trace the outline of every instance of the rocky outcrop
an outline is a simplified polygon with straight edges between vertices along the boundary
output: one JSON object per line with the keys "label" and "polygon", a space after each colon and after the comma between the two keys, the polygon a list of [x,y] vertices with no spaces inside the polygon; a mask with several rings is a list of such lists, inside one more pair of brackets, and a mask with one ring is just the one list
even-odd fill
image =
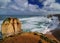
{"label": "rocky outcrop", "polygon": [[17,34],[21,32],[21,22],[16,18],[6,18],[3,22],[1,27],[2,29],[2,33],[3,37],[7,37],[12,35]]}
{"label": "rocky outcrop", "polygon": [[53,16],[58,17],[58,18],[60,22],[60,14],[50,14],[46,16],[48,17],[46,18],[51,18]]}
{"label": "rocky outcrop", "polygon": [[0,41],[2,43],[9,43],[7,42],[12,43],[59,43],[54,39],[53,38],[51,39],[49,38],[43,34],[39,33],[25,32],[27,33],[22,33],[18,35],[16,35],[13,37],[6,38],[5,40]]}

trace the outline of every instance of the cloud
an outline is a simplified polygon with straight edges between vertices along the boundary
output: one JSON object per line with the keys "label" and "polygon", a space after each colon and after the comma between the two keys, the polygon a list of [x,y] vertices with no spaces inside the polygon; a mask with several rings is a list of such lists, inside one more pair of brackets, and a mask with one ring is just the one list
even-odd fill
{"label": "cloud", "polygon": [[9,2],[11,2],[11,0],[0,0],[0,7],[6,7]]}
{"label": "cloud", "polygon": [[55,2],[57,1],[55,0],[47,0],[42,4],[44,4],[44,8],[45,8],[48,9],[46,8],[55,9],[60,9],[60,4]]}
{"label": "cloud", "polygon": [[[38,5],[28,4],[28,1],[26,0],[14,0],[16,4],[14,5],[16,6],[12,5],[15,7],[12,7],[17,9],[15,10],[19,10],[24,11],[28,10],[32,12],[38,12],[43,11],[41,12],[46,12],[46,10],[40,9]],[[43,0],[39,0],[41,1]]]}
{"label": "cloud", "polygon": [[24,11],[28,10],[32,12],[39,12],[40,8],[39,9],[38,5],[28,4],[28,1],[26,0],[14,0],[15,4],[10,5],[10,9],[11,8],[18,10]]}
{"label": "cloud", "polygon": [[29,4],[28,6],[29,10],[33,12],[36,12],[40,9],[36,9],[39,7],[36,5]]}
{"label": "cloud", "polygon": [[60,11],[60,4],[55,1],[57,0],[47,0],[43,2],[44,7],[42,8],[45,10],[50,14],[50,13],[52,14],[55,13],[53,14],[58,13],[59,15]]}
{"label": "cloud", "polygon": [[60,4],[58,3],[53,3],[49,6],[52,8],[56,9],[60,9]]}
{"label": "cloud", "polygon": [[14,0],[16,4],[20,7],[27,7],[28,3],[28,1],[26,0]]}
{"label": "cloud", "polygon": [[12,1],[10,0],[0,0],[0,2],[2,2],[6,3]]}
{"label": "cloud", "polygon": [[[42,2],[43,6],[44,4],[43,8],[39,8],[39,6],[38,5],[28,4],[28,0],[12,0],[14,1],[10,0],[7,0],[3,1],[5,0],[0,0],[0,8],[2,8],[13,9],[15,9],[11,12],[15,13],[13,11],[16,10],[20,12],[22,11],[26,12],[30,11],[28,12],[30,13],[34,12],[32,13],[36,12],[36,14],[43,13],[47,13],[45,14],[50,13],[48,14],[53,13],[60,13],[60,4],[55,2],[57,1],[55,0],[39,0],[39,2]],[[6,13],[7,13],[7,12],[6,11]]]}
{"label": "cloud", "polygon": [[48,13],[46,12],[51,13],[60,13],[60,4],[55,2],[57,1],[55,0],[39,0],[39,2],[44,2],[42,4],[44,5],[42,9],[41,8],[40,9],[38,5],[28,4],[28,1],[26,0],[15,0],[15,1],[19,7],[18,8],[23,11],[30,10],[28,11],[35,12],[40,12],[40,11],[44,12]]}
{"label": "cloud", "polygon": [[39,5],[36,5],[28,4],[28,1],[26,0],[12,0],[14,1],[10,0],[11,1],[6,0],[6,2],[0,1],[1,2],[6,4],[2,4],[2,6],[0,8],[0,14],[16,14],[29,15],[41,15],[45,14],[44,10],[42,10],[37,6]]}
{"label": "cloud", "polygon": [[49,5],[56,2],[54,1],[56,0],[48,0],[44,1],[43,5],[44,3],[44,7],[45,6]]}

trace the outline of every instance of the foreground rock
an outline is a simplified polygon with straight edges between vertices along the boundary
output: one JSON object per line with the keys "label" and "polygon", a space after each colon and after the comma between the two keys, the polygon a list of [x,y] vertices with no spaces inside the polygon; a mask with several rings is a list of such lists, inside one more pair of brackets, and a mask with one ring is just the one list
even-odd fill
{"label": "foreground rock", "polygon": [[9,37],[3,40],[0,40],[0,43],[60,43],[56,41],[57,40],[51,39],[40,33],[35,33],[27,32],[29,33],[25,32],[27,33],[22,33],[18,35],[12,36],[14,37]]}
{"label": "foreground rock", "polygon": [[60,28],[56,28],[56,29],[51,31],[53,36],[57,38],[56,39],[60,41]]}
{"label": "foreground rock", "polygon": [[21,32],[21,22],[16,18],[7,18],[3,21],[2,26],[2,33],[3,37],[7,37],[12,35],[17,34]]}

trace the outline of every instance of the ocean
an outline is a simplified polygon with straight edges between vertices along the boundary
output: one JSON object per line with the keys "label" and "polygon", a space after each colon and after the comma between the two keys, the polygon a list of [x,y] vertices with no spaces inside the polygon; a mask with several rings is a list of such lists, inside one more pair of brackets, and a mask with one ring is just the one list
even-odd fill
{"label": "ocean", "polygon": [[[55,29],[59,24],[58,17],[47,18],[46,16],[41,16],[35,15],[37,16],[31,15],[24,15],[26,16],[20,15],[0,15],[0,32],[1,30],[1,25],[4,19],[10,17],[15,17],[19,19],[21,21],[22,25],[22,30],[25,32],[37,32],[45,34],[46,33],[50,31],[51,30]],[[2,35],[3,34],[0,34],[0,39]]]}

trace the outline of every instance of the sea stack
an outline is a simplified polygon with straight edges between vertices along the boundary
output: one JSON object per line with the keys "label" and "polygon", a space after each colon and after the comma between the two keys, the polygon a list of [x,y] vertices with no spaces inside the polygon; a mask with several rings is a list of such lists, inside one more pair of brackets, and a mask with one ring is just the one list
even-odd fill
{"label": "sea stack", "polygon": [[16,18],[6,18],[3,22],[1,26],[2,30],[2,33],[3,37],[13,36],[13,35],[21,33],[21,22]]}

